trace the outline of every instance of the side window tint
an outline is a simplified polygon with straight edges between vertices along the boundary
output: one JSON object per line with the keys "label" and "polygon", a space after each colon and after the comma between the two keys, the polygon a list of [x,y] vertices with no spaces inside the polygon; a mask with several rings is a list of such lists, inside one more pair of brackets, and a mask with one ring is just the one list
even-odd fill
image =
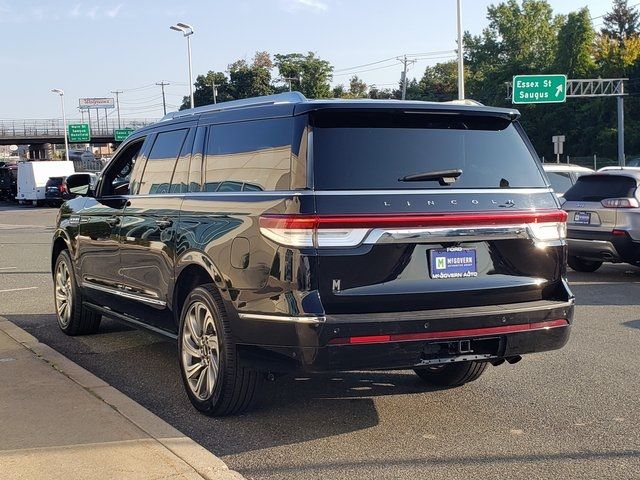
{"label": "side window tint", "polygon": [[188,130],[182,129],[158,134],[149,154],[140,184],[139,194],[165,194],[170,193],[170,188],[173,174],[179,154],[183,146]]}
{"label": "side window tint", "polygon": [[204,191],[224,192],[278,190],[287,190],[290,186],[291,150],[293,118],[282,118],[215,125],[210,128],[206,149]]}
{"label": "side window tint", "polygon": [[195,130],[191,129],[184,142],[183,147],[176,165],[171,182],[170,193],[185,193],[188,191],[189,173],[191,154],[195,132]]}

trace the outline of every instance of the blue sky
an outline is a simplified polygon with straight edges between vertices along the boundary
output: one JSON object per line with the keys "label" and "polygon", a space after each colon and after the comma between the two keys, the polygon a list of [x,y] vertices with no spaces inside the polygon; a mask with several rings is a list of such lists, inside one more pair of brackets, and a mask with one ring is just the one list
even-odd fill
{"label": "blue sky", "polygon": [[[110,90],[125,90],[120,99],[124,117],[155,118],[162,114],[160,90],[154,82],[169,81],[167,103],[177,106],[187,91],[186,42],[179,33],[168,30],[171,24],[180,21],[192,24],[196,31],[193,40],[194,75],[211,69],[225,70],[228,64],[240,58],[251,59],[256,49],[279,53],[314,51],[335,66],[334,84],[346,83],[354,72],[369,84],[392,87],[399,79],[400,67],[393,61],[366,67],[357,66],[405,54],[444,52],[420,60],[408,74],[419,78],[426,66],[446,59],[455,47],[455,0],[237,0],[93,0],[0,0],[0,28],[3,45],[0,58],[3,73],[0,82],[0,119],[47,118],[59,116],[59,99],[48,91],[52,88],[64,88],[69,117],[77,116],[78,97],[111,96]],[[463,28],[477,35],[486,24],[486,7],[496,0],[463,0]],[[556,13],[566,13],[588,4],[592,17],[598,17],[610,8],[611,0],[550,0]],[[594,18],[597,26],[602,18]]]}

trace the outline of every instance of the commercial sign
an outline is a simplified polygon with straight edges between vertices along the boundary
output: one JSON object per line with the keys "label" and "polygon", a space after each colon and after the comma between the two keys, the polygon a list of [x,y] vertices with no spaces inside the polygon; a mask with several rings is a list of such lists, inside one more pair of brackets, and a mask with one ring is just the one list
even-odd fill
{"label": "commercial sign", "polygon": [[84,109],[96,109],[115,108],[115,103],[114,98],[106,97],[99,98],[79,98],[79,108]]}
{"label": "commercial sign", "polygon": [[70,143],[85,143],[91,140],[89,124],[68,124],[68,135]]}
{"label": "commercial sign", "polygon": [[566,89],[567,79],[566,75],[551,74],[549,75],[518,75],[513,77],[512,92],[512,103],[517,104],[557,103],[566,102]]}
{"label": "commercial sign", "polygon": [[135,130],[131,128],[124,128],[122,129],[116,129],[114,132],[114,141],[119,142],[124,140]]}

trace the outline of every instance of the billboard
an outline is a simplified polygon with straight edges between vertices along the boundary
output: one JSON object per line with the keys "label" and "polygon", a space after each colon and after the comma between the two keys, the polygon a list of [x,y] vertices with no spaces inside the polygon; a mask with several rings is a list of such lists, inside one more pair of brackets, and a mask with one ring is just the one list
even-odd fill
{"label": "billboard", "polygon": [[98,98],[79,98],[79,108],[84,109],[99,109],[114,108],[115,106],[114,98],[104,97]]}

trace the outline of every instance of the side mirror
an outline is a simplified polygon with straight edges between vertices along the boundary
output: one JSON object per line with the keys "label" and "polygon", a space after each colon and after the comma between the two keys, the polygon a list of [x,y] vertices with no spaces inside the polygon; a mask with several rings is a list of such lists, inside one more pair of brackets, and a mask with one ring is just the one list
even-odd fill
{"label": "side mirror", "polygon": [[93,196],[94,192],[95,176],[87,173],[77,173],[67,177],[65,181],[66,191],[69,198],[74,198],[78,196]]}

